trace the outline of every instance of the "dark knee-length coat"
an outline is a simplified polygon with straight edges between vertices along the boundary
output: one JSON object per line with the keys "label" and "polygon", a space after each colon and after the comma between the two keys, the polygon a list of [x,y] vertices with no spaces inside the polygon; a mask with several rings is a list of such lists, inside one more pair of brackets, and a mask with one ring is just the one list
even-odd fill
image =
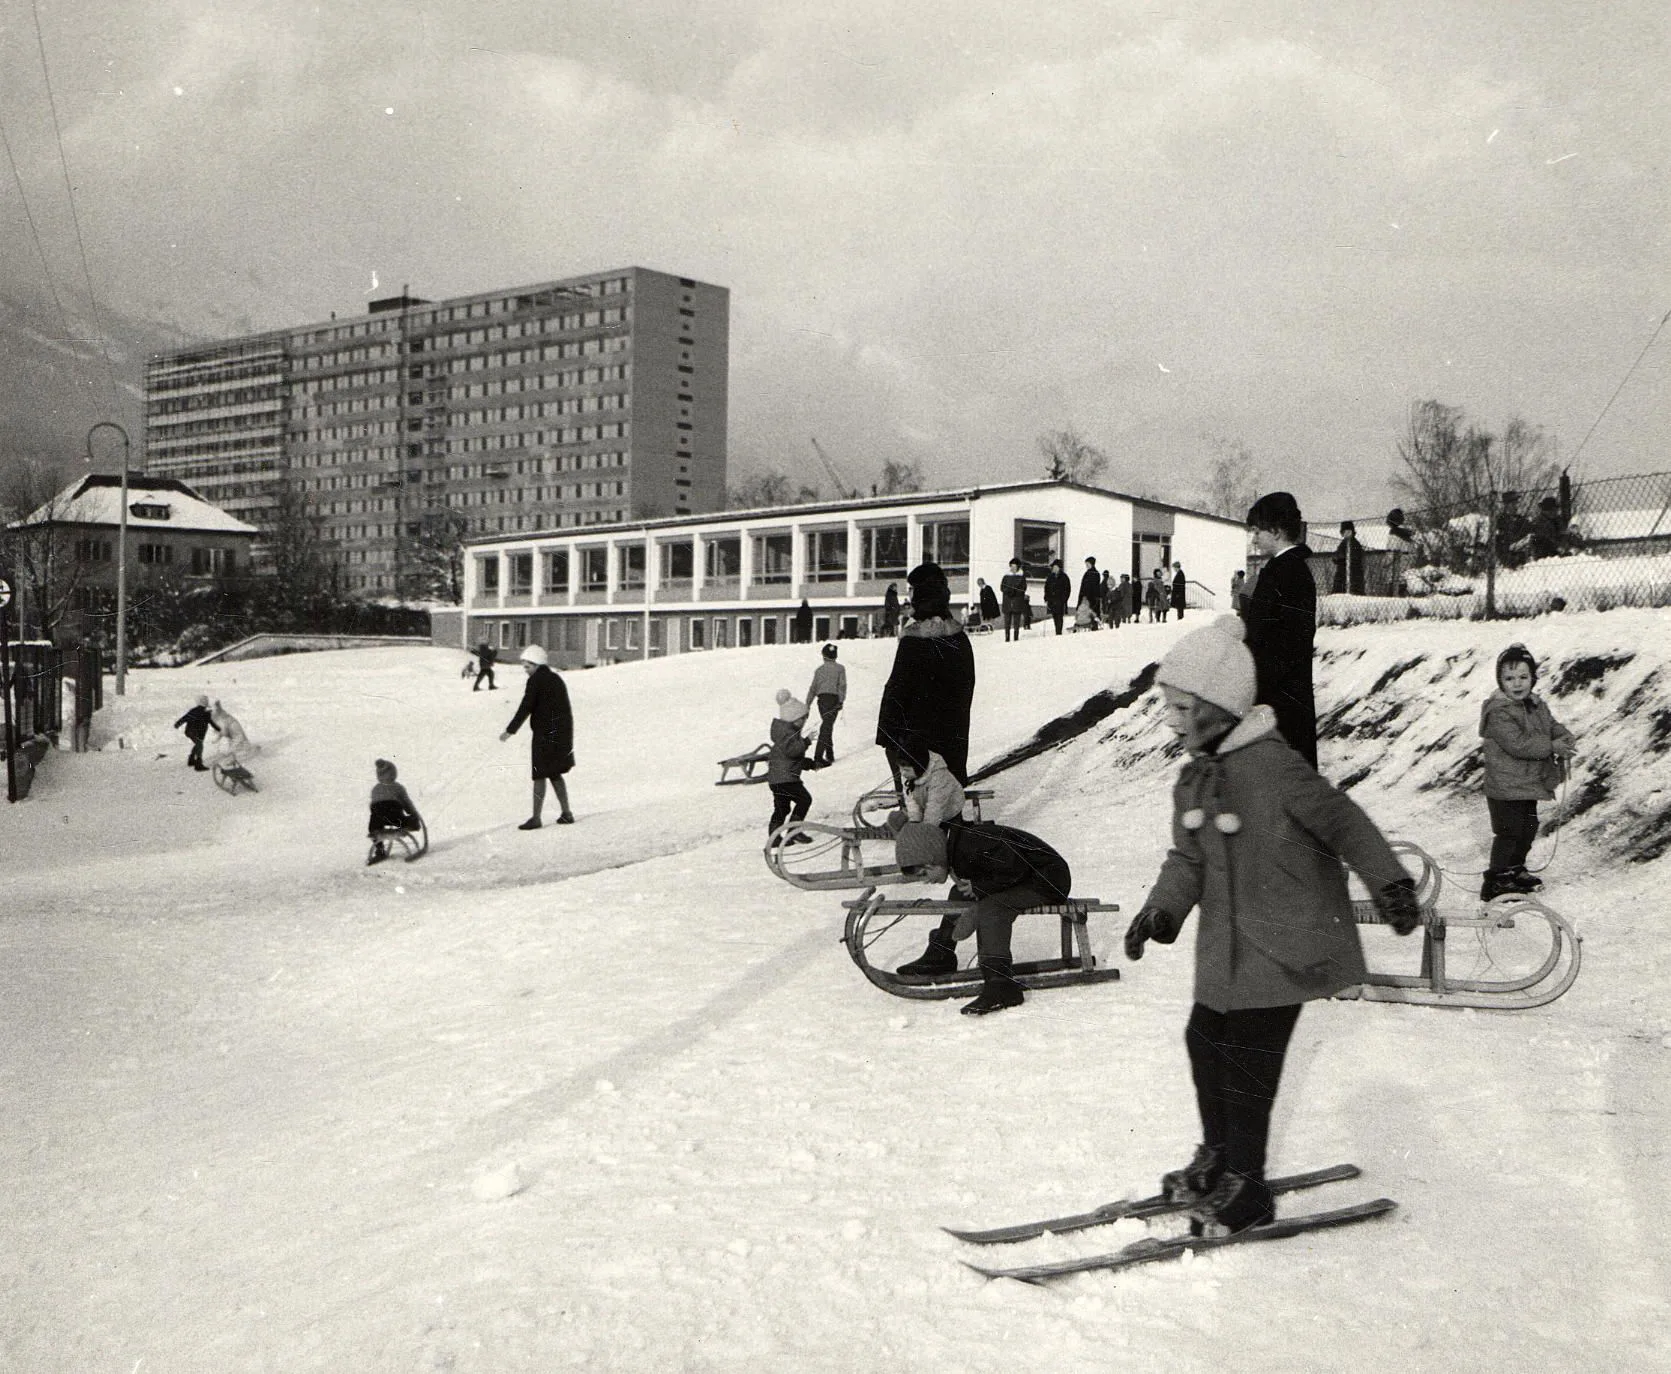
{"label": "dark knee-length coat", "polygon": [[1277,726],[1287,743],[1314,768],[1318,765],[1312,662],[1315,633],[1317,592],[1307,561],[1310,550],[1303,545],[1291,546],[1268,561],[1260,571],[1245,610],[1245,639],[1256,666],[1256,702],[1269,705],[1275,713]]}

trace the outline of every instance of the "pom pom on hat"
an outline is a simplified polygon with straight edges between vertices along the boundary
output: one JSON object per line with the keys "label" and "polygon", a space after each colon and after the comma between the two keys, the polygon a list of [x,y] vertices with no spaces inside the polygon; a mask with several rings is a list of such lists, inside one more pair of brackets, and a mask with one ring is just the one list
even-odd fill
{"label": "pom pom on hat", "polygon": [[1224,615],[1179,639],[1166,654],[1157,675],[1157,682],[1206,700],[1239,718],[1246,716],[1255,703],[1256,681],[1254,660],[1243,642],[1244,626],[1239,617]]}
{"label": "pom pom on hat", "polygon": [[798,722],[807,716],[806,704],[791,694],[785,689],[779,689],[777,696],[778,706],[777,714],[781,719],[792,722]]}
{"label": "pom pom on hat", "polygon": [[532,663],[537,665],[544,666],[548,664],[548,657],[546,649],[542,646],[537,644],[529,644],[520,652],[520,661],[524,663]]}
{"label": "pom pom on hat", "polygon": [[792,698],[792,694],[788,688],[780,688],[776,690],[775,699],[776,703],[780,706]]}

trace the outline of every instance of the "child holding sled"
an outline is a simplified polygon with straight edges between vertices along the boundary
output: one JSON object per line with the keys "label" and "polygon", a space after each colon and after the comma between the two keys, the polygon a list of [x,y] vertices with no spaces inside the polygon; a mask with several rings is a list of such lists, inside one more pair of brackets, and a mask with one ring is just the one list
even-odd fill
{"label": "child holding sled", "polygon": [[398,771],[395,764],[385,759],[377,759],[374,764],[377,781],[370,793],[368,836],[373,842],[373,860],[388,858],[389,844],[380,831],[417,831],[422,825],[422,820],[405,787],[397,781]]}
{"label": "child holding sled", "polygon": [[1156,674],[1166,699],[1167,723],[1191,754],[1175,784],[1172,846],[1153,888],[1124,937],[1128,959],[1140,959],[1146,940],[1173,943],[1190,911],[1199,907],[1193,1007],[1185,1033],[1203,1138],[1188,1166],[1164,1176],[1162,1190],[1174,1200],[1191,1201],[1194,1226],[1232,1233],[1273,1221],[1276,1209],[1265,1176],[1269,1121],[1289,1041],[1302,1006],[1365,980],[1366,970],[1344,870],[1347,864],[1365,881],[1384,920],[1403,936],[1421,921],[1414,885],[1378,829],[1358,806],[1317,774],[1283,740],[1270,707],[1255,704],[1255,668],[1236,617],[1226,616],[1177,640]]}
{"label": "child holding sled", "polygon": [[[781,687],[776,694],[777,708],[769,728],[770,751],[767,761],[767,781],[774,803],[768,829],[771,843],[779,843],[778,830],[788,821],[798,822],[804,819],[810,807],[812,798],[801,777],[809,742],[803,730],[808,714],[806,704]],[[798,832],[789,839],[788,843],[809,843],[809,836]]]}
{"label": "child holding sled", "polygon": [[1576,747],[1573,734],[1554,719],[1546,703],[1533,692],[1538,673],[1535,659],[1524,645],[1514,642],[1496,658],[1496,689],[1482,706],[1479,733],[1483,740],[1484,787],[1493,835],[1489,866],[1484,874],[1480,897],[1486,902],[1500,895],[1537,892],[1542,882],[1524,866],[1538,831],[1538,801],[1551,800]]}

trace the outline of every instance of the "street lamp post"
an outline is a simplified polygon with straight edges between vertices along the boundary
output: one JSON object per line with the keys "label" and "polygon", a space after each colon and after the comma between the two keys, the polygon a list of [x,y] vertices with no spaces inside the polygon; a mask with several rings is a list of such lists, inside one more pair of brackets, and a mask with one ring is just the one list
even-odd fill
{"label": "street lamp post", "polygon": [[118,696],[125,695],[125,678],[127,654],[126,620],[127,604],[127,573],[126,550],[129,509],[129,475],[131,443],[125,428],[116,422],[102,421],[92,426],[87,435],[86,445],[89,462],[94,461],[93,435],[103,428],[113,429],[120,435],[123,445],[120,493],[117,554],[117,610],[115,691]]}

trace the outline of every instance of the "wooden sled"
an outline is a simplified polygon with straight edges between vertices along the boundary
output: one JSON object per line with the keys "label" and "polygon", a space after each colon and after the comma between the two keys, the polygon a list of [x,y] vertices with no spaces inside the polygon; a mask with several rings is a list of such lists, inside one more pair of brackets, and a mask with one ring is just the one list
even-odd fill
{"label": "wooden sled", "polygon": [[[893,833],[881,827],[839,827],[804,820],[787,822],[773,833],[763,851],[766,864],[774,875],[804,890],[829,891],[865,889],[883,883],[911,882],[894,863]],[[866,861],[865,846],[870,844],[875,861]]]}
{"label": "wooden sled", "polygon": [[[891,778],[860,795],[852,811],[853,827],[857,830],[882,829],[890,812],[904,807],[903,799]],[[964,792],[966,813],[977,823],[982,820],[981,803],[996,795],[992,789],[966,788]]]}
{"label": "wooden sled", "polygon": [[[1338,998],[1497,1010],[1524,1010],[1544,1005],[1562,996],[1575,982],[1581,963],[1581,940],[1566,919],[1532,895],[1506,894],[1474,908],[1469,914],[1449,914],[1436,909],[1443,884],[1438,867],[1428,854],[1409,842],[1396,842],[1393,848],[1407,864],[1413,860],[1422,867],[1416,892],[1423,916],[1419,973],[1412,975],[1372,972],[1365,983],[1337,994]],[[1455,976],[1448,965],[1453,931],[1477,935],[1470,954],[1476,967],[1466,976]],[[1385,924],[1371,901],[1356,900],[1353,909],[1360,925]],[[1491,976],[1477,976],[1480,964],[1491,971]]]}
{"label": "wooden sled", "polygon": [[[946,914],[968,911],[972,901],[927,898],[893,899],[870,889],[858,898],[842,903],[848,912],[843,940],[850,956],[871,983],[892,995],[915,1000],[937,1000],[976,995],[983,984],[978,967],[968,967],[944,974],[905,977],[873,965],[868,954],[878,939],[909,918],[928,917],[936,927]],[[1089,944],[1088,917],[1091,912],[1119,912],[1116,904],[1078,897],[1028,908],[1019,915],[1056,915],[1060,923],[1060,958],[1014,962],[1015,980],[1028,989],[1119,980],[1119,968],[1099,966]]]}
{"label": "wooden sled", "polygon": [[[771,751],[771,744],[763,743],[748,753],[719,761],[723,773],[715,785],[730,785],[763,782],[767,780],[764,768]],[[738,772],[739,776],[731,776],[734,769]]]}
{"label": "wooden sled", "polygon": [[[420,818],[416,830],[410,830],[392,827],[378,827],[370,831],[366,864],[370,866],[387,859],[401,858],[405,862],[411,863],[427,853],[429,841],[426,824]],[[379,853],[380,844],[385,852]]]}
{"label": "wooden sled", "polygon": [[215,784],[231,795],[236,795],[240,789],[247,790],[253,793],[259,790],[252,774],[234,757],[213,760],[211,771]]}

